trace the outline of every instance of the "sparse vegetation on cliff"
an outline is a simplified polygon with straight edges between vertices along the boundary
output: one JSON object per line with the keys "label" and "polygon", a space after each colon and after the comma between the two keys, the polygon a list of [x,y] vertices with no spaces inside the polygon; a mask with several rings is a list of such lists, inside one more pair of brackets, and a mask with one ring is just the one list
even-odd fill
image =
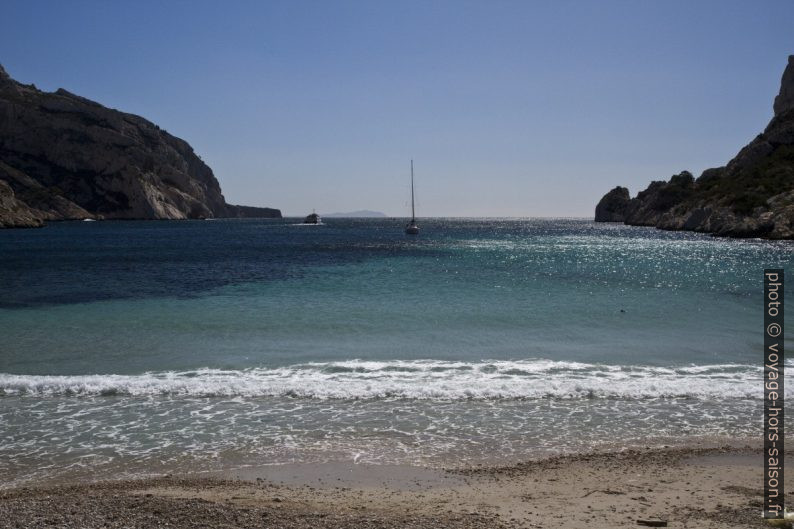
{"label": "sparse vegetation on cliff", "polygon": [[226,203],[219,184],[212,171],[193,151],[190,145],[143,118],[111,109],[62,89],[50,93],[14,81],[0,65],[0,221],[0,227],[38,227],[45,221],[91,218],[120,219],[173,219],[231,217],[281,217],[277,209],[234,206]]}
{"label": "sparse vegetation on cliff", "polygon": [[632,200],[626,188],[616,188],[603,197],[596,208],[595,221],[617,221],[632,225],[655,226],[662,229],[699,231],[734,237],[761,237],[777,239],[794,239],[794,56],[790,56],[774,106],[775,115],[765,130],[737,154],[726,166],[705,170],[697,180],[687,170],[666,181],[653,182]]}

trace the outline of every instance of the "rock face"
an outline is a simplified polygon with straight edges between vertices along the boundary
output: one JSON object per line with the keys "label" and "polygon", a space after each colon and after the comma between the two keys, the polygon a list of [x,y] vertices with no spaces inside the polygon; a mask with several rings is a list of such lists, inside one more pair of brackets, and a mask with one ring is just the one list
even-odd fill
{"label": "rock face", "polygon": [[598,222],[624,222],[626,210],[630,201],[630,194],[627,188],[618,186],[606,194],[601,200],[596,207],[595,214],[595,220]]}
{"label": "rock face", "polygon": [[634,198],[626,201],[628,193],[616,192],[626,188],[617,188],[606,194],[596,208],[596,221],[621,221],[631,225],[655,226],[660,229],[697,231],[735,237],[761,237],[773,239],[794,239],[794,55],[790,57],[782,79],[780,92],[774,102],[774,116],[764,131],[738,153],[726,166],[705,170],[697,180],[687,170],[666,181],[654,181]]}
{"label": "rock face", "polygon": [[37,211],[30,208],[25,204],[17,199],[11,187],[4,181],[0,180],[0,213],[0,228],[31,227],[39,227],[44,224]]}
{"label": "rock face", "polygon": [[778,96],[776,96],[773,107],[775,115],[782,114],[794,108],[794,55],[789,56],[788,64],[783,76],[781,83],[781,88]]}
{"label": "rock face", "polygon": [[9,227],[42,225],[43,221],[91,218],[118,219],[175,219],[233,217],[281,217],[277,209],[234,206],[226,203],[214,173],[194,152],[188,143],[169,134],[144,118],[111,109],[62,89],[50,94],[14,81],[0,65],[0,226]]}

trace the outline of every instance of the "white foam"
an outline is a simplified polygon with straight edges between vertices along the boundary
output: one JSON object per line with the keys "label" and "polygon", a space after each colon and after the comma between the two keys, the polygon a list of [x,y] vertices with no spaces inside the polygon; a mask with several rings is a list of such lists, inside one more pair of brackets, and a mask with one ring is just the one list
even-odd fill
{"label": "white foam", "polygon": [[463,362],[428,360],[404,361],[378,361],[356,360],[322,363],[309,363],[284,367],[226,370],[205,368],[192,371],[151,372],[138,375],[98,375],[56,376],[0,374],[0,395],[53,396],[142,396],[251,397],[266,396],[323,399],[373,399],[396,398],[432,400],[503,399],[528,399],[551,398],[566,399],[599,398],[639,399],[658,398],[731,399],[762,399],[762,367],[736,364],[699,365],[668,367],[606,365],[535,359],[535,360]]}

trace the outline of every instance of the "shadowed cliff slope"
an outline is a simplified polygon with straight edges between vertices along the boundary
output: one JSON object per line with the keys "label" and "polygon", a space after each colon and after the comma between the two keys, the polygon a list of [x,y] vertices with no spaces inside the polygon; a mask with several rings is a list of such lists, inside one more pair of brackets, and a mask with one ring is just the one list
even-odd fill
{"label": "shadowed cliff slope", "polygon": [[111,109],[62,89],[50,93],[13,81],[0,65],[0,227],[40,227],[44,221],[92,218],[115,219],[178,219],[232,217],[281,217],[279,210],[227,205],[212,171],[196,154],[188,143],[169,134],[144,118]]}
{"label": "shadowed cliff slope", "polygon": [[764,131],[738,153],[726,166],[705,170],[697,180],[686,170],[667,181],[655,181],[631,200],[627,188],[618,187],[606,194],[597,205],[595,220],[621,222],[632,225],[655,226],[660,229],[697,231],[736,237],[761,237],[775,239],[794,239],[794,55],[790,57],[782,78],[780,91],[774,102],[774,116]]}

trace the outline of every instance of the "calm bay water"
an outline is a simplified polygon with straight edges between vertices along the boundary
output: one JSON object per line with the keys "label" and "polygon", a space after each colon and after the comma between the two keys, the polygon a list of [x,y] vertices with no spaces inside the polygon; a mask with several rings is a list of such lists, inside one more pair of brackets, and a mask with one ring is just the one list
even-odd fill
{"label": "calm bay water", "polygon": [[633,444],[684,442],[691,439],[754,438],[760,436],[762,321],[762,268],[784,267],[791,277],[792,243],[724,239],[575,220],[434,219],[422,221],[423,235],[412,239],[402,234],[402,221],[390,219],[330,219],[325,226],[300,226],[288,220],[59,223],[40,230],[0,230],[0,470],[7,484],[46,478],[86,475],[96,478],[292,462],[336,460],[437,465],[514,461],[549,453]]}

